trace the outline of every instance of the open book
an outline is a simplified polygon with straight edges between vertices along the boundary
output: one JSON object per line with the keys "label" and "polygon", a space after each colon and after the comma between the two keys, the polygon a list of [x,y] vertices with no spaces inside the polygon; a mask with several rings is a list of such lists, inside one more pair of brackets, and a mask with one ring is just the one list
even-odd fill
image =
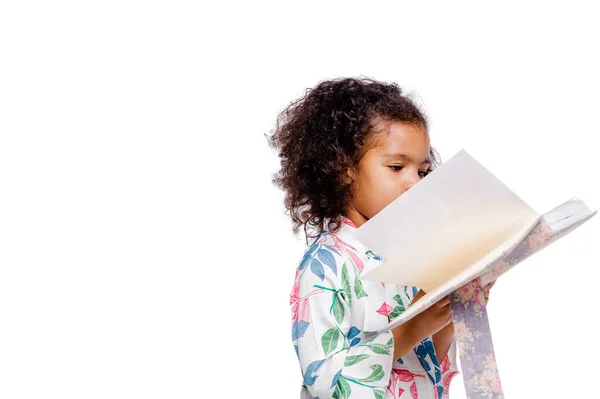
{"label": "open book", "polygon": [[483,285],[496,279],[524,259],[573,230],[595,215],[582,200],[574,198],[540,215],[463,149],[357,229],[354,236],[385,261],[375,267],[363,270],[361,279],[420,287],[427,294],[409,307],[381,331],[386,331],[409,320],[455,290],[481,276]]}

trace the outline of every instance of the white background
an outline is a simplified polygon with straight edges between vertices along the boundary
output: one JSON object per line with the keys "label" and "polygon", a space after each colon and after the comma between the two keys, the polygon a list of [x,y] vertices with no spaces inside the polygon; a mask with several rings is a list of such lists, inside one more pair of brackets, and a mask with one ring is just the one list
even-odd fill
{"label": "white background", "polygon": [[[600,72],[598,13],[591,2],[420,2],[334,3],[241,1],[215,4],[176,1],[6,2],[0,8],[0,398],[111,398],[298,397],[301,378],[291,340],[288,298],[296,266],[304,249],[304,239],[292,236],[290,220],[283,212],[283,195],[270,181],[279,161],[263,135],[273,129],[278,112],[321,80],[343,76],[366,76],[397,83],[416,96],[431,120],[431,142],[445,160],[464,147],[540,213],[578,195],[593,209],[600,208],[598,153]],[[508,399],[597,397],[596,367],[599,358],[597,308],[600,218],[595,218],[505,276],[492,288],[489,309],[502,383]],[[451,383],[452,399],[465,398],[459,376]]]}

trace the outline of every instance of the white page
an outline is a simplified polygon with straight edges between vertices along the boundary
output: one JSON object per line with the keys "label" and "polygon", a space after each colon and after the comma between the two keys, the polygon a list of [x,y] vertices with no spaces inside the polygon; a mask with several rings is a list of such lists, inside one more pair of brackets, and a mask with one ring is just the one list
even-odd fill
{"label": "white page", "polygon": [[[411,319],[421,312],[425,310],[441,299],[460,287],[466,282],[471,281],[485,273],[501,259],[508,257],[514,262],[520,263],[524,258],[515,254],[511,255],[516,246],[530,234],[531,228],[536,226],[542,218],[549,224],[555,234],[559,234],[546,244],[533,250],[527,257],[543,249],[553,241],[562,237],[596,215],[597,211],[591,211],[583,201],[578,199],[568,201],[541,216],[524,232],[512,237],[505,243],[455,277],[447,281],[441,286],[430,291],[419,300],[410,306],[400,315],[379,332],[387,331]],[[503,271],[497,278],[507,271]],[[507,246],[508,242],[513,243]]]}
{"label": "white page", "polygon": [[364,270],[361,277],[367,280],[380,281],[420,287],[426,292],[441,285],[445,281],[457,275],[500,245],[508,238],[530,226],[540,216],[502,182],[465,151],[461,150],[451,158],[361,226],[355,233],[355,237],[375,253],[383,257],[386,261],[376,268]]}

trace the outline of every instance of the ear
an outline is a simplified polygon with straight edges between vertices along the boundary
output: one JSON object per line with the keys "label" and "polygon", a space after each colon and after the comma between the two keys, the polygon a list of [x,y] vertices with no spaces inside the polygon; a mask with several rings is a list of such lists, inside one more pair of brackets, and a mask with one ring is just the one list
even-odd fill
{"label": "ear", "polygon": [[350,167],[347,169],[345,181],[348,184],[350,184],[356,180],[356,178],[354,170]]}

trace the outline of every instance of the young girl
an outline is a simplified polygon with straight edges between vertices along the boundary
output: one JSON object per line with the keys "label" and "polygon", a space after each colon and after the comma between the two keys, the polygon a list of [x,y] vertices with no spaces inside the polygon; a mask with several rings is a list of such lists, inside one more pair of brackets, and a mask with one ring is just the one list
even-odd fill
{"label": "young girl", "polygon": [[[276,128],[268,142],[280,152],[281,168],[272,181],[286,192],[285,204],[294,224],[293,231],[296,235],[302,225],[308,247],[297,268],[290,300],[292,315],[292,338],[303,376],[301,398],[340,399],[392,398],[447,399],[450,380],[459,373],[456,360],[456,344],[448,297],[391,331],[376,333],[426,293],[416,287],[370,282],[360,278],[361,271],[383,260],[352,237],[352,232],[430,173],[440,163],[438,153],[431,147],[425,116],[395,83],[388,84],[365,78],[342,78],[321,82],[279,115]],[[484,288],[486,298],[493,283]]]}

